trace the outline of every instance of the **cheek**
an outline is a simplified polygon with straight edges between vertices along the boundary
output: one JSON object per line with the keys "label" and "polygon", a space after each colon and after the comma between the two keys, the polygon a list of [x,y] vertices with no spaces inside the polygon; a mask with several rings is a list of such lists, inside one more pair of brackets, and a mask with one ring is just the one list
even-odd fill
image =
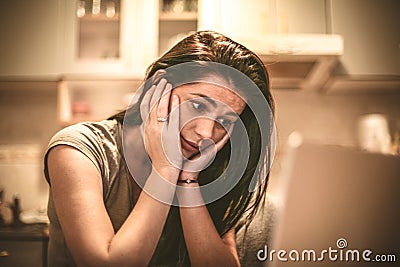
{"label": "cheek", "polygon": [[[182,134],[184,134],[186,136],[191,133],[194,132],[195,128],[195,124],[193,120],[188,120],[190,121],[186,121],[183,125],[181,124],[181,130],[180,130]],[[183,122],[182,117],[181,118],[181,123]]]}
{"label": "cheek", "polygon": [[[198,130],[197,126],[198,127],[200,127],[205,124],[203,122],[202,124],[202,119],[191,119],[185,123],[181,129],[181,134],[185,136],[186,137],[191,137],[192,135],[196,135],[196,129]],[[218,142],[220,140],[225,136],[226,132],[224,128],[220,126],[216,121],[212,130],[212,138],[214,142]]]}
{"label": "cheek", "polygon": [[214,142],[217,142],[223,138],[226,134],[227,133],[225,129],[216,122],[215,125],[213,132],[213,138]]}

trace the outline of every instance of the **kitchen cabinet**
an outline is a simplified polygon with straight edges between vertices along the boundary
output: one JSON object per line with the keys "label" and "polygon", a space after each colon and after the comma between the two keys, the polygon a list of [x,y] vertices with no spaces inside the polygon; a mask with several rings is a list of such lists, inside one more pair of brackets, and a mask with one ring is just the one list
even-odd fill
{"label": "kitchen cabinet", "polygon": [[34,266],[41,267],[39,266],[47,267],[47,255],[48,235],[46,232],[47,226],[42,224],[34,224],[32,225],[24,225],[16,227],[9,226],[5,227],[0,227],[0,266],[7,267],[17,267]]}
{"label": "kitchen cabinet", "polygon": [[62,24],[61,18],[63,0],[46,0],[36,1],[15,0],[11,1],[0,1],[0,11],[1,9],[0,24],[1,39],[0,46],[0,75],[5,75],[9,76],[16,75],[38,75],[58,73],[60,71],[61,61],[60,54],[62,51]]}
{"label": "kitchen cabinet", "polygon": [[[58,84],[58,120],[61,125],[67,125],[82,121],[105,119],[110,116],[126,108],[133,94],[141,85],[145,70],[156,57],[170,48],[178,41],[191,32],[197,30],[197,1],[193,0],[180,1],[150,0],[145,1],[133,0],[121,0],[119,10],[120,14],[109,19],[104,16],[78,15],[79,7],[70,3],[66,3],[65,39],[67,42],[65,46],[66,51],[64,55],[64,71],[65,75]],[[108,53],[96,52],[96,37],[91,37],[96,31],[107,30],[105,25],[119,23],[120,23],[119,37],[111,40],[119,45],[111,44],[115,52]],[[93,49],[82,49],[79,45],[79,38],[85,38],[89,43],[93,43]],[[84,1],[90,13],[93,5],[88,1]],[[83,24],[88,24],[92,27],[88,29],[82,29]],[[101,54],[110,55],[102,58]],[[115,30],[113,35],[117,37]]]}
{"label": "kitchen cabinet", "polygon": [[225,0],[201,0],[199,4],[199,29],[213,29],[226,35],[257,53],[266,65],[270,75],[271,83],[271,88],[300,89],[317,90],[324,85],[337,61],[338,56],[342,50],[342,37],[327,34],[327,6],[325,0],[254,0],[250,1],[240,0],[229,1]]}
{"label": "kitchen cabinet", "polygon": [[[197,0],[114,0],[100,1],[100,11],[98,15],[93,15],[93,0],[73,2],[64,0],[65,9],[64,30],[64,35],[63,73],[83,74],[128,75],[135,78],[143,78],[146,69],[156,58],[189,33],[197,30]],[[115,14],[107,18],[107,6],[110,2],[115,4]],[[81,9],[85,9],[84,15],[79,15]],[[83,8],[78,4],[83,2]]]}
{"label": "kitchen cabinet", "polygon": [[[155,58],[157,54],[157,23],[154,19],[154,14],[157,14],[157,2],[154,0],[149,1],[139,0],[80,1],[72,1],[64,0],[64,26],[63,61],[62,72],[70,74],[108,74],[128,75],[135,77],[143,77],[147,67]],[[113,3],[114,8],[113,15],[107,15],[109,3]],[[94,1],[99,3],[99,11],[93,11]]]}
{"label": "kitchen cabinet", "polygon": [[43,245],[41,241],[37,241],[33,240],[29,241],[5,241],[1,240],[0,243],[0,247],[2,255],[0,258],[0,265],[6,267],[14,267],[37,266],[45,266],[43,259]]}
{"label": "kitchen cabinet", "polygon": [[398,0],[384,0],[380,1],[370,0],[331,0],[331,28],[332,32],[344,36],[344,53],[340,60],[341,63],[335,71],[338,76],[333,79],[330,84],[331,89],[344,89],[353,87],[363,89],[367,88],[384,89],[400,89],[400,21],[399,17],[400,3]]}
{"label": "kitchen cabinet", "polygon": [[310,33],[323,34],[327,33],[326,0],[275,0],[276,8],[276,31],[279,33],[297,34]]}
{"label": "kitchen cabinet", "polygon": [[[142,0],[83,0],[79,1],[63,0],[52,0],[32,1],[17,0],[13,1],[0,1],[0,8],[3,12],[0,18],[0,29],[2,33],[2,41],[0,45],[0,76],[22,76],[81,73],[92,74],[124,74],[142,78],[146,68],[157,56],[158,22],[154,18],[157,13],[158,4],[157,0],[146,1]],[[100,3],[100,11],[98,15],[93,15],[93,2]],[[110,13],[109,9],[109,5],[114,6],[114,11]]]}
{"label": "kitchen cabinet", "polygon": [[211,29],[222,33],[244,44],[250,48],[253,46],[253,42],[257,42],[257,38],[270,34],[292,34],[305,33],[322,34],[326,33],[326,9],[325,0],[304,0],[300,1],[296,0],[236,0],[232,1],[226,0],[201,0],[199,3],[199,29]]}
{"label": "kitchen cabinet", "polygon": [[159,32],[158,41],[158,51],[159,55],[163,54],[175,44],[188,35],[192,32],[197,30],[198,26],[198,20],[197,16],[198,2],[197,0],[160,0],[158,10],[158,34]]}

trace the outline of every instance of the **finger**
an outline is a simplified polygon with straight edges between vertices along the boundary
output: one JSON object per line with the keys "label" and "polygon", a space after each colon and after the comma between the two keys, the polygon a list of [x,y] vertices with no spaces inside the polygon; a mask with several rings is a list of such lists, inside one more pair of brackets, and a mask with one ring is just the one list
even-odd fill
{"label": "finger", "polygon": [[163,78],[163,79],[159,80],[161,81],[157,84],[154,94],[152,96],[150,104],[150,112],[154,109],[159,102],[163,93],[165,89],[166,83],[167,85],[167,80]]}
{"label": "finger", "polygon": [[199,172],[203,170],[209,166],[213,161],[217,153],[226,143],[228,141],[233,130],[233,125],[227,129],[227,132],[222,139],[215,144],[211,139],[205,139],[201,140],[200,145],[200,154],[196,155],[192,160],[186,162],[184,166],[184,170],[191,172]]}
{"label": "finger", "polygon": [[156,87],[154,84],[146,93],[144,96],[140,105],[140,109],[141,117],[143,122],[146,122],[150,111],[150,102],[156,88]]}
{"label": "finger", "polygon": [[200,153],[198,153],[195,157],[188,161],[184,164],[184,170],[190,172],[199,172],[203,170],[209,166],[213,161],[217,152],[216,147],[214,143],[211,139],[204,139],[199,143],[200,149]]}
{"label": "finger", "polygon": [[217,148],[213,141],[208,139],[210,141],[206,142],[208,144],[202,144],[200,145],[201,149],[201,155],[199,159],[201,159],[207,161],[211,160],[215,156],[217,152]]}
{"label": "finger", "polygon": [[181,153],[180,145],[179,132],[180,118],[179,101],[179,97],[173,94],[171,101],[171,112],[169,116],[168,122],[164,124],[162,135],[162,141],[164,152],[170,163],[174,165],[176,168],[181,169],[183,160]]}
{"label": "finger", "polygon": [[214,141],[212,139],[206,138],[207,139],[202,139],[199,144],[200,153],[201,152],[202,152],[206,150],[210,147],[214,147],[215,145]]}
{"label": "finger", "polygon": [[184,164],[184,170],[190,172],[199,172],[203,170],[209,166],[213,161],[216,155],[216,150],[214,145],[208,147],[195,157],[195,158],[188,161]]}
{"label": "finger", "polygon": [[162,118],[167,118],[168,116],[168,111],[170,102],[170,98],[172,89],[172,85],[169,83],[167,83],[167,84],[165,87],[164,93],[158,105],[158,113],[157,117]]}
{"label": "finger", "polygon": [[179,132],[180,115],[180,111],[179,98],[177,95],[173,95],[172,98],[171,112],[169,120],[169,128],[171,128],[176,130]]}
{"label": "finger", "polygon": [[227,132],[222,139],[220,139],[216,144],[216,148],[218,152],[227,142],[230,138],[231,135],[233,131],[233,125],[231,125],[227,131]]}

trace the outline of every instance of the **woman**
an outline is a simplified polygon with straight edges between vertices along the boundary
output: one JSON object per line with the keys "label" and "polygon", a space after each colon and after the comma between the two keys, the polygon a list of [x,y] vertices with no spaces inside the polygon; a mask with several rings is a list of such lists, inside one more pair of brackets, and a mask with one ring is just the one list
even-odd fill
{"label": "woman", "polygon": [[236,252],[235,227],[245,212],[249,223],[265,194],[272,149],[270,138],[273,133],[273,101],[269,89],[268,75],[260,59],[251,51],[218,33],[205,31],[192,34],[180,42],[150,66],[146,75],[146,81],[128,109],[104,121],[80,123],[63,129],[52,138],[45,159],[45,175],[51,186],[48,211],[50,222],[49,265],[54,266],[233,266],[241,265]]}

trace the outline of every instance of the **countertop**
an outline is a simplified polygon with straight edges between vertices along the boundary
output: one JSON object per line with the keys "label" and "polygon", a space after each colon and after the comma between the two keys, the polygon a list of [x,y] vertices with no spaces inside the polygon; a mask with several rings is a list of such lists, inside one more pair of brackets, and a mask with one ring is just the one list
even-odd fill
{"label": "countertop", "polygon": [[0,240],[4,241],[7,240],[15,241],[19,240],[28,241],[44,241],[48,240],[49,235],[48,226],[47,224],[20,224],[22,225],[15,226],[9,225],[11,226],[0,226]]}

